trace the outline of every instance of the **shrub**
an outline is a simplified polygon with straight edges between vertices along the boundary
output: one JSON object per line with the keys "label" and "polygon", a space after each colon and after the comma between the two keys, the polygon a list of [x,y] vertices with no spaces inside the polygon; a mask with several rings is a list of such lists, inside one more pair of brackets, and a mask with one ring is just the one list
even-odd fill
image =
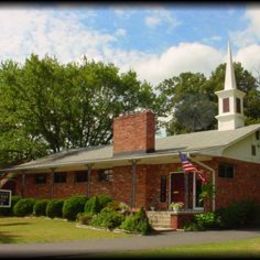
{"label": "shrub", "polygon": [[113,201],[111,197],[105,194],[100,194],[102,195],[98,195],[99,204],[100,208],[100,210],[104,208],[110,203]]}
{"label": "shrub", "polygon": [[152,226],[150,225],[149,220],[145,212],[144,208],[141,208],[138,212],[134,213],[126,218],[124,222],[122,223],[120,227],[131,232],[135,232],[140,233],[143,235],[146,235],[152,232],[153,230]]}
{"label": "shrub", "polygon": [[126,203],[117,201],[115,200],[112,201],[107,204],[107,207],[112,208],[114,210],[119,212],[125,216],[130,215],[130,208]]}
{"label": "shrub", "polygon": [[49,201],[50,200],[44,199],[46,200],[42,200],[36,201],[36,203],[34,204],[33,211],[33,215],[38,216],[46,216],[46,208]]}
{"label": "shrub", "polygon": [[185,223],[184,228],[185,231],[202,231],[212,229],[219,229],[220,227],[220,217],[218,216],[213,212],[206,212],[208,213],[203,213],[194,215],[191,221],[192,222]]}
{"label": "shrub", "polygon": [[99,213],[93,217],[90,223],[91,225],[96,226],[107,228],[111,230],[119,226],[120,226],[124,219],[124,216],[118,212],[108,207],[106,207],[102,209],[100,213]]}
{"label": "shrub", "polygon": [[84,207],[87,200],[87,197],[85,196],[74,196],[70,198],[69,198],[64,201],[64,203],[62,211],[63,217],[69,220],[73,220],[72,221],[76,220],[77,213],[84,212]]}
{"label": "shrub", "polygon": [[244,227],[249,225],[253,221],[256,210],[256,204],[252,201],[246,200],[244,201],[236,202],[231,204],[229,207],[217,209],[216,214],[220,217],[221,221],[221,227],[229,229],[236,228]]}
{"label": "shrub", "polygon": [[85,202],[84,212],[89,213],[95,214],[99,213],[101,209],[99,199],[97,196],[94,196],[89,199],[88,199],[86,203]]}
{"label": "shrub", "polygon": [[13,212],[15,216],[24,217],[22,216],[31,215],[33,212],[33,207],[36,201],[35,199],[31,198],[22,198],[24,199],[20,199],[15,205],[13,209]]}
{"label": "shrub", "polygon": [[76,219],[76,221],[83,225],[89,225],[94,215],[91,213],[84,213],[80,212],[82,213],[78,213]]}
{"label": "shrub", "polygon": [[14,212],[13,214],[13,209],[16,203],[21,199],[23,199],[19,196],[14,196],[16,195],[12,196],[11,197],[11,207],[7,208],[0,208],[0,216],[13,216]]}
{"label": "shrub", "polygon": [[46,210],[46,216],[50,217],[51,218],[57,217],[60,218],[62,217],[62,210],[64,202],[63,200],[59,199],[60,200],[56,199],[52,199],[54,200],[50,200],[47,205]]}

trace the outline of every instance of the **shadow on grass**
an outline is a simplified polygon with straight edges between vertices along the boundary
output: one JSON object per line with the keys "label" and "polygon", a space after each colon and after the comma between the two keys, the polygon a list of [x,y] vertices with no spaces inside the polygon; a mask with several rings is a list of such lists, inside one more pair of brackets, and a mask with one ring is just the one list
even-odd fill
{"label": "shadow on grass", "polygon": [[17,236],[11,235],[7,233],[9,232],[0,232],[0,244],[16,243],[16,240]]}
{"label": "shadow on grass", "polygon": [[1,223],[0,226],[13,226],[28,225],[32,223],[27,222],[15,222],[13,223]]}

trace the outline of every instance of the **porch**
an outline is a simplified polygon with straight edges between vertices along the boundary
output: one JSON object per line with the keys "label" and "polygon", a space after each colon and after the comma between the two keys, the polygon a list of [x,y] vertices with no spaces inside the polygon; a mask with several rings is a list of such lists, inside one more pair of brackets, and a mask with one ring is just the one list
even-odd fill
{"label": "porch", "polygon": [[169,210],[167,211],[146,211],[150,224],[156,229],[168,229],[175,230],[182,229],[185,223],[186,222],[190,221],[194,215],[199,213],[203,213],[203,209],[198,209],[196,210],[190,209],[182,210],[181,209],[178,213],[174,213],[174,212]]}

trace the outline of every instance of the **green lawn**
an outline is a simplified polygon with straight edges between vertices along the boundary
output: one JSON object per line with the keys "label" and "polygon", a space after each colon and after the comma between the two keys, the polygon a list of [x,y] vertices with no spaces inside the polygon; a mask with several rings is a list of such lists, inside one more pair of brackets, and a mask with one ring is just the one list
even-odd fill
{"label": "green lawn", "polygon": [[119,253],[113,253],[113,257],[117,258],[138,257],[152,258],[167,257],[206,257],[239,257],[243,258],[254,257],[260,258],[260,238],[256,238],[236,241],[229,241],[222,243],[211,243],[207,244],[178,246],[168,248],[164,248],[149,250],[142,250],[134,251]]}
{"label": "green lawn", "polygon": [[22,218],[16,217],[2,217],[0,220],[0,243],[33,243],[50,242],[54,242],[74,240],[94,239],[105,238],[112,238],[125,237],[130,235],[120,233],[116,233],[103,230],[93,230],[82,228],[77,228],[75,222],[69,222],[62,219],[51,219],[43,217],[26,217]]}

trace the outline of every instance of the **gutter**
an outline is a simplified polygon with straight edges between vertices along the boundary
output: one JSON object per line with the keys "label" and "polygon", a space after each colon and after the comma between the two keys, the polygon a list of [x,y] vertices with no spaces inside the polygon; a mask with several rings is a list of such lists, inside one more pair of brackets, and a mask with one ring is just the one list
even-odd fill
{"label": "gutter", "polygon": [[[191,154],[198,154],[196,153],[189,153],[188,151],[187,156],[188,158],[196,163],[201,166],[205,168],[211,172],[212,174],[212,182],[214,190],[215,190],[216,180],[216,171],[212,168],[205,164],[191,157]],[[212,203],[212,209],[214,213],[215,210],[215,192],[213,192]]]}

